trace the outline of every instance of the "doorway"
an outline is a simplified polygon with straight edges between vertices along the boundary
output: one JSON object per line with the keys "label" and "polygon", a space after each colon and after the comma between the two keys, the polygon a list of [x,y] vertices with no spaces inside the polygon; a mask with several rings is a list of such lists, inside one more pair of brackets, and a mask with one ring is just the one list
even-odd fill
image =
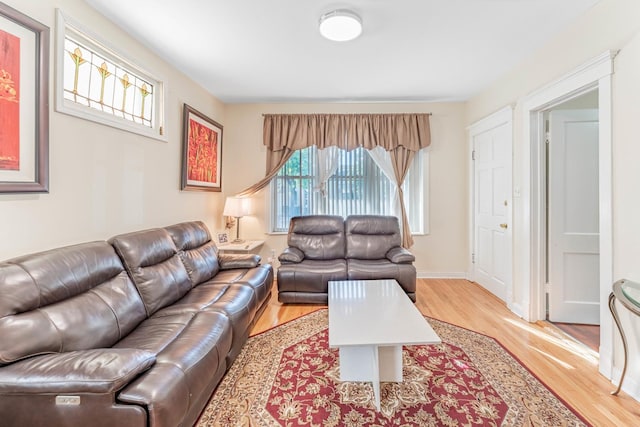
{"label": "doorway", "polygon": [[598,132],[598,92],[594,90],[557,105],[544,113],[546,153],[546,203],[547,207],[546,254],[546,312],[547,320],[576,340],[597,351],[599,344],[599,249]]}
{"label": "doorway", "polygon": [[522,265],[514,279],[522,278],[517,292],[523,292],[522,305],[522,316],[529,321],[545,320],[546,316],[546,206],[545,177],[546,173],[545,158],[545,130],[544,113],[562,103],[594,90],[598,92],[599,135],[598,139],[599,241],[599,309],[600,327],[599,372],[609,379],[613,377],[613,325],[606,302],[613,282],[612,201],[612,128],[611,91],[614,51],[606,51],[557,80],[527,96],[522,102],[523,122],[523,146],[519,154],[521,168],[522,186],[514,187],[514,192],[522,195],[523,228],[517,227],[515,239],[522,242],[522,251],[517,253],[515,265]]}

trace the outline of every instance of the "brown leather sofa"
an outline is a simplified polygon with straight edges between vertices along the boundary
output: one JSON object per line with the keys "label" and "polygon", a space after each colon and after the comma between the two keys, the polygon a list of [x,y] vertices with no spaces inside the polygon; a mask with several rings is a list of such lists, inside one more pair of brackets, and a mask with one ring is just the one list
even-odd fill
{"label": "brown leather sofa", "polygon": [[200,222],[190,222],[116,236],[108,242],[100,241],[71,246],[25,256],[0,263],[0,426],[190,426],[195,422],[219,382],[241,349],[253,324],[269,300],[274,273],[270,265],[261,265],[258,255],[219,255],[205,225]]}
{"label": "brown leather sofa", "polygon": [[280,265],[277,274],[278,300],[284,303],[304,303],[327,304],[328,298],[328,281],[349,280],[395,279],[405,291],[412,301],[416,301],[416,270],[413,264],[415,257],[407,250],[401,247],[401,237],[398,219],[393,216],[351,215],[345,219],[339,216],[312,215],[295,217],[291,219],[287,240],[288,246],[279,257]]}

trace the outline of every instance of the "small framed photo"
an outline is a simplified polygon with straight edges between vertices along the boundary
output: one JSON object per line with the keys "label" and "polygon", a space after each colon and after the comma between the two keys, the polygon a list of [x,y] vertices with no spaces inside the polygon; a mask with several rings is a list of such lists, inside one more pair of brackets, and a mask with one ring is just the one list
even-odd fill
{"label": "small framed photo", "polygon": [[230,242],[228,232],[224,231],[219,231],[215,233],[216,237],[216,241],[218,245],[226,244]]}
{"label": "small framed photo", "polygon": [[222,136],[223,126],[189,106],[185,103],[183,119],[184,123],[183,136],[183,155],[181,185],[181,190],[213,191],[221,192],[221,184]]}

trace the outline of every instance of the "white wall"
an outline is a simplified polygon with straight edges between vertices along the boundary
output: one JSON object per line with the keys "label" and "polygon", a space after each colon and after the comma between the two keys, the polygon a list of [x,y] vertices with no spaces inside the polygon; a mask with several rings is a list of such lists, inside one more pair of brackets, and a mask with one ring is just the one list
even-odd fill
{"label": "white wall", "polygon": [[[638,164],[640,157],[637,121],[640,114],[640,0],[602,0],[594,7],[517,68],[468,102],[467,122],[471,123],[508,104],[515,105],[514,118],[514,191],[522,185],[523,131],[523,111],[521,102],[526,95],[553,81],[607,50],[621,50],[614,62],[613,87],[613,213],[614,279],[625,278],[640,281],[640,198],[637,191],[640,174]],[[519,254],[523,249],[523,244],[519,237],[523,221],[528,215],[521,200],[514,196],[514,254],[516,259],[522,258]],[[632,357],[625,382],[625,389],[636,396],[640,396],[640,363]],[[631,339],[630,354],[637,354],[640,343],[640,322],[624,313],[625,326]],[[517,262],[514,266],[515,289],[513,297],[520,301],[525,298],[517,284],[529,279],[521,273],[526,269]],[[614,377],[620,375],[622,344],[617,337],[614,342]]]}
{"label": "white wall", "polygon": [[[230,195],[240,191],[261,179],[265,175],[266,150],[262,142],[262,113],[340,113],[431,112],[432,144],[430,148],[430,201],[429,205],[430,231],[428,235],[414,236],[415,244],[411,251],[416,255],[416,267],[420,276],[464,276],[469,252],[466,230],[467,178],[463,103],[404,104],[345,104],[250,104],[228,105],[226,113],[225,156],[226,163],[223,167],[223,182],[226,193]],[[253,198],[253,203],[257,210],[255,215],[241,219],[241,237],[267,239],[261,255],[269,257],[272,249],[277,256],[286,245],[286,236],[264,234],[268,227],[268,204],[264,197],[270,194],[266,189]]]}
{"label": "white wall", "polygon": [[[640,129],[637,122],[640,117],[640,32],[633,39],[623,47],[615,61],[615,72],[613,82],[613,184],[614,188],[613,211],[613,227],[614,279],[626,278],[640,283],[640,193],[639,189],[640,177]],[[640,363],[637,357],[640,352],[640,320],[619,305],[619,310],[629,342],[629,366],[625,383],[629,387],[624,390],[632,390],[636,399],[640,400]],[[622,369],[621,361],[622,345],[617,339],[616,363],[618,370]]]}
{"label": "white wall", "polygon": [[[211,228],[219,227],[222,196],[218,193],[180,192],[182,121],[182,104],[187,103],[220,123],[225,124],[224,105],[192,81],[153,54],[80,0],[2,0],[6,3],[46,25],[51,29],[50,86],[50,190],[49,194],[19,195],[0,194],[0,260],[28,253],[90,240],[103,240],[119,233],[150,227],[168,225],[179,221],[197,219],[204,220]],[[55,8],[61,8],[64,12],[98,33],[120,50],[123,55],[139,62],[143,67],[164,78],[168,89],[166,103],[168,142],[162,142],[62,114],[54,111],[54,52]]]}

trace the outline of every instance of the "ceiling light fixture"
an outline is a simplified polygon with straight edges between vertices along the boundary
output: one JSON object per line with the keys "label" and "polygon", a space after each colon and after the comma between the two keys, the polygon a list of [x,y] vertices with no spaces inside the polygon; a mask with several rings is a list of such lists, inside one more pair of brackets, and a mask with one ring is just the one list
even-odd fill
{"label": "ceiling light fixture", "polygon": [[362,21],[358,15],[351,11],[342,9],[338,9],[324,14],[320,17],[319,30],[322,36],[333,41],[349,41],[358,37],[362,32]]}

